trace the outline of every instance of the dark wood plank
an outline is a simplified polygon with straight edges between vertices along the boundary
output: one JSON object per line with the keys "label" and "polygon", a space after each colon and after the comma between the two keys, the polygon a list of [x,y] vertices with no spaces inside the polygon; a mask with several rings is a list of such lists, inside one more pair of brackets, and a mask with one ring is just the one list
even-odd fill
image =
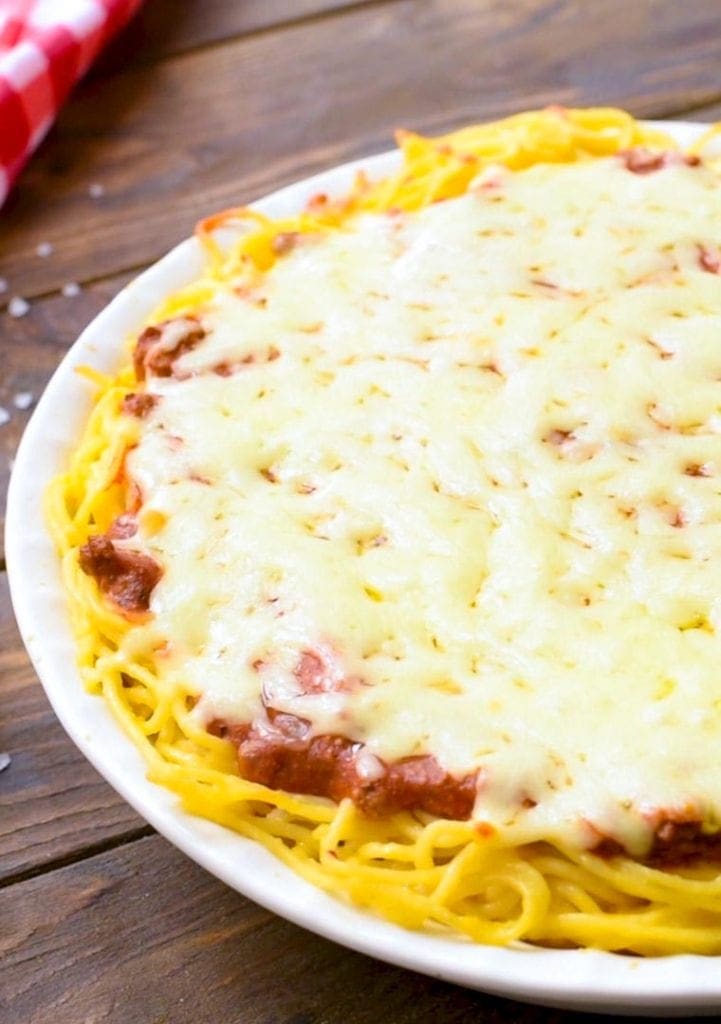
{"label": "dark wood plank", "polygon": [[73,857],[88,847],[98,847],[135,834],[145,825],[99,776],[72,744],[55,718],[21,644],[11,611],[6,575],[0,572],[0,677],[2,681],[2,711],[0,715],[0,751],[10,754],[11,765],[0,773],[0,880],[41,869],[49,864]]}
{"label": "dark wood plank", "polygon": [[120,71],[134,64],[147,64],[163,58],[234,37],[271,29],[277,26],[316,17],[324,12],[359,5],[363,0],[241,0],[188,0],[181,4],[174,0],[147,0],[137,15],[108,49],[91,73],[94,78]]}
{"label": "dark wood plank", "polygon": [[[209,48],[83,86],[60,118],[60,123],[26,173],[7,210],[0,271],[17,294],[40,294],[66,281],[104,275],[151,260],[188,232],[200,214],[252,197],[321,166],[387,146],[391,129],[399,125],[435,130],[552,101],[571,103],[617,102],[645,116],[662,116],[716,99],[720,89],[717,72],[721,55],[721,6],[714,4],[679,4],[674,0],[609,0],[602,4],[572,4],[549,0],[455,0],[402,0],[344,12]],[[48,239],[57,249],[52,259],[38,260],[35,246]],[[90,199],[87,188],[96,181],[107,189],[102,199]]]}
{"label": "dark wood plank", "polygon": [[[98,1024],[189,1024],[221,1021],[255,1024],[464,1024],[470,1021],[488,1024],[534,1024],[580,1020],[585,1017],[525,1006],[489,997],[383,964],[346,950],[274,917],[216,881],[156,835],[0,891],[0,948],[3,952],[3,989],[8,1020],[47,1024],[88,1021]],[[610,1018],[593,1017],[598,1024]]]}

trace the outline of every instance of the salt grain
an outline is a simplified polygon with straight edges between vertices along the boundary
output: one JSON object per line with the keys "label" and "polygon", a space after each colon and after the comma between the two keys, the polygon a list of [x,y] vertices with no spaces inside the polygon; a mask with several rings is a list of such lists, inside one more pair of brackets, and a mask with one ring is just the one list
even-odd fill
{"label": "salt grain", "polygon": [[8,312],[11,317],[18,318],[25,316],[29,312],[30,306],[28,302],[23,298],[15,295],[8,304]]}
{"label": "salt grain", "polygon": [[94,199],[101,198],[105,195],[105,188],[102,184],[98,183],[94,183],[89,186],[88,193],[90,197]]}
{"label": "salt grain", "polygon": [[51,243],[47,242],[41,242],[36,248],[36,253],[38,257],[45,258],[51,256],[54,251],[54,247]]}
{"label": "salt grain", "polygon": [[4,408],[0,406],[0,427],[10,421],[10,415],[8,411]]}
{"label": "salt grain", "polygon": [[16,393],[13,398],[13,405],[20,410],[26,410],[33,404],[33,393],[26,391]]}
{"label": "salt grain", "polygon": [[11,759],[8,753],[2,752],[0,755],[0,771],[5,770],[11,764]]}
{"label": "salt grain", "polygon": [[8,281],[4,278],[0,278],[0,294],[6,293],[8,289]]}
{"label": "salt grain", "polygon": [[69,282],[62,287],[62,292],[63,296],[68,297],[76,297],[80,292],[80,287],[78,283],[74,282]]}

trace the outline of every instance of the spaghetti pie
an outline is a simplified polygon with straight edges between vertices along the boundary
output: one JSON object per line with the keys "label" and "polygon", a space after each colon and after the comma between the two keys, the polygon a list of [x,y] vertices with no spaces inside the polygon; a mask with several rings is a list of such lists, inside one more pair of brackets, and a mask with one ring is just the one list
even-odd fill
{"label": "spaghetti pie", "polygon": [[[590,946],[648,954],[721,951],[721,771],[716,751],[721,735],[721,382],[721,179],[717,168],[618,111],[552,109],[460,131],[437,141],[402,135],[404,164],[396,176],[375,184],[360,177],[349,197],[314,197],[305,213],[282,223],[239,209],[201,223],[209,268],[197,283],[166,300],[136,339],[116,379],[95,378],[101,391],[78,451],[49,494],[51,526],[60,546],[85,680],[104,695],[148,757],[151,778],[177,791],[187,808],[258,840],[314,883],[409,927],[441,926],[483,942]],[[218,229],[238,229],[233,241],[219,242]]]}

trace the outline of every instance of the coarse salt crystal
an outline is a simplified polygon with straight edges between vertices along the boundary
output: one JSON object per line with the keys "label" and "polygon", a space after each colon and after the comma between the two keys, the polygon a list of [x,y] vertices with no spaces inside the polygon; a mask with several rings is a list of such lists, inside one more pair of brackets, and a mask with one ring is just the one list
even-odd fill
{"label": "coarse salt crystal", "polygon": [[0,406],[0,426],[6,424],[11,419],[9,412],[4,408]]}
{"label": "coarse salt crystal", "polygon": [[4,278],[0,278],[0,294],[4,294],[8,289],[8,281]]}
{"label": "coarse salt crystal", "polygon": [[13,404],[17,409],[24,410],[28,409],[33,404],[33,393],[26,391],[16,393],[13,398]]}
{"label": "coarse salt crystal", "polygon": [[41,242],[36,248],[36,253],[38,257],[45,258],[51,256],[54,250],[54,246],[49,242]]}
{"label": "coarse salt crystal", "polygon": [[92,183],[88,189],[88,193],[90,197],[95,199],[103,197],[105,194],[105,188],[102,184],[98,183]]}
{"label": "coarse salt crystal", "polygon": [[30,306],[28,302],[23,298],[19,296],[14,296],[8,304],[8,312],[11,317],[18,318],[25,316],[29,312]]}
{"label": "coarse salt crystal", "polygon": [[80,287],[78,283],[74,282],[69,282],[62,287],[62,292],[63,296],[68,297],[73,297],[77,296],[80,292]]}

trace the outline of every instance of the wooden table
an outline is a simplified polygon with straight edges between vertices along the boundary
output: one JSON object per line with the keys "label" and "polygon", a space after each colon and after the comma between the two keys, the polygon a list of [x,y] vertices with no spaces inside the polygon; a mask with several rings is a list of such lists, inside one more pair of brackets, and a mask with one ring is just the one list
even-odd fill
{"label": "wooden table", "polygon": [[[546,103],[623,105],[639,116],[711,120],[721,116],[721,3],[717,0],[397,0],[148,0],[145,9],[70,100],[55,129],[27,169],[0,219],[0,276],[32,305],[28,316],[16,320],[0,312],[0,405],[11,411],[11,421],[0,427],[0,489],[4,491],[13,452],[29,414],[12,403],[25,391],[37,398],[63,352],[100,308],[136,273],[189,233],[200,215],[247,200],[314,171],[387,148],[394,126],[433,131]],[[0,748],[13,756],[11,766],[0,774],[0,1020],[5,1024],[199,1024],[207,1022],[303,1024],[558,1020],[570,1016],[494,999],[375,962],[289,925],[225,887],[154,834],[82,759],[55,720],[16,634],[4,571],[0,575]],[[50,257],[35,252],[43,241],[55,247]],[[79,295],[62,294],[71,281],[80,285]]]}

